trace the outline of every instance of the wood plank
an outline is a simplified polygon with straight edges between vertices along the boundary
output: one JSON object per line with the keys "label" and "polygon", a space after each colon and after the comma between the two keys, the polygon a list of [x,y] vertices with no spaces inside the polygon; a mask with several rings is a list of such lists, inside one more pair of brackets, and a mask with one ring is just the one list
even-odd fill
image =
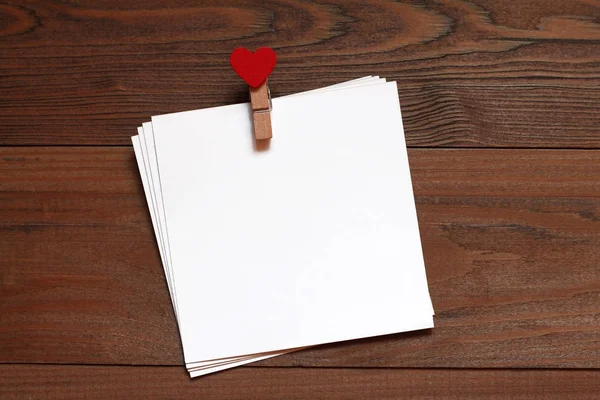
{"label": "wood plank", "polygon": [[380,0],[352,0],[263,2],[256,0],[224,0],[203,2],[150,0],[137,4],[112,0],[51,1],[29,0],[0,5],[0,144],[129,144],[129,135],[152,115],[247,101],[247,88],[230,69],[227,56],[238,45],[254,49],[267,44],[277,50],[279,63],[270,79],[273,96],[292,93],[375,73],[398,81],[408,141],[410,146],[543,147],[600,148],[600,3],[589,0],[558,1],[532,0],[525,6],[517,0],[500,1],[395,2]]}
{"label": "wood plank", "polygon": [[127,398],[160,399],[170,398],[185,399],[246,399],[250,398],[271,399],[363,399],[367,398],[388,399],[433,399],[442,398],[452,400],[466,399],[557,400],[595,399],[600,389],[600,371],[584,370],[477,370],[363,369],[241,368],[193,380],[188,378],[183,368],[174,367],[58,366],[24,365],[0,365],[0,398],[5,399],[44,399],[48,398],[73,399],[104,399]]}
{"label": "wood plank", "polygon": [[38,148],[0,149],[0,321],[0,361],[34,361],[38,362],[176,364],[183,364],[176,324],[171,306],[135,161],[131,149]]}
{"label": "wood plank", "polygon": [[[437,312],[434,330],[327,345],[261,362],[261,366],[446,367],[513,367],[600,368],[600,179],[598,173],[600,150],[455,150],[413,149],[409,153],[431,295]],[[183,364],[176,327],[132,151],[128,148],[16,148],[0,148],[0,343],[0,362],[166,365]]]}

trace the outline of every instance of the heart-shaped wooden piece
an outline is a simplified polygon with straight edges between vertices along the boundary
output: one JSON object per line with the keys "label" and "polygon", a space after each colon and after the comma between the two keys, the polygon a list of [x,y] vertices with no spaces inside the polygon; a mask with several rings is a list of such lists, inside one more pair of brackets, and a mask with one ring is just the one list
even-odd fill
{"label": "heart-shaped wooden piece", "polygon": [[245,48],[238,48],[233,51],[230,56],[230,63],[235,72],[249,85],[254,88],[260,86],[268,77],[276,65],[276,53],[270,48],[264,47],[258,49],[253,53]]}

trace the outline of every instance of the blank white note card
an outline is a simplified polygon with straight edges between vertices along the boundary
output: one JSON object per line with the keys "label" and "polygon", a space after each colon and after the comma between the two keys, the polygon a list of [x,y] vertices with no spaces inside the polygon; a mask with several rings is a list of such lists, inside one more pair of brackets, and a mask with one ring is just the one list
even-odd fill
{"label": "blank white note card", "polygon": [[432,327],[432,307],[428,292],[396,84],[390,83],[273,99],[273,138],[268,149],[258,152],[253,144],[251,114],[247,104],[242,104],[153,117],[152,121],[177,297],[180,332],[187,363],[266,352]]}

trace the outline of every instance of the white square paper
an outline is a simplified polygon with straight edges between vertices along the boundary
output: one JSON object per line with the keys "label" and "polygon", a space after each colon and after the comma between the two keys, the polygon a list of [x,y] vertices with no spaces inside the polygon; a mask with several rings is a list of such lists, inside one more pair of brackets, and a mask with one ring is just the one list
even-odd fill
{"label": "white square paper", "polygon": [[274,136],[268,151],[256,151],[252,141],[251,115],[247,104],[243,104],[154,117],[152,122],[169,240],[180,327],[186,362],[191,363],[289,349],[317,344],[432,327],[432,308],[428,293],[396,86],[392,83],[315,94],[274,99],[272,117]]}

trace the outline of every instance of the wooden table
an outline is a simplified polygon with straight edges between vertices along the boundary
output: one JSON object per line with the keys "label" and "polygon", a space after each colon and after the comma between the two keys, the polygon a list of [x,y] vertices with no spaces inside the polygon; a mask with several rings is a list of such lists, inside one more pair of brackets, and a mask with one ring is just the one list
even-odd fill
{"label": "wooden table", "polygon": [[[234,399],[238,398],[587,399],[600,397],[600,0],[445,0],[399,1],[371,0],[283,1],[221,0],[217,1],[11,0],[0,5],[0,398],[173,398]],[[266,45],[276,49],[280,61],[270,81],[274,97],[372,74],[398,81],[430,290],[437,314],[433,330],[321,346],[195,380],[186,377],[176,326],[130,141],[136,127],[152,115],[247,101],[247,90],[228,65],[228,55],[236,46],[255,48]]]}

